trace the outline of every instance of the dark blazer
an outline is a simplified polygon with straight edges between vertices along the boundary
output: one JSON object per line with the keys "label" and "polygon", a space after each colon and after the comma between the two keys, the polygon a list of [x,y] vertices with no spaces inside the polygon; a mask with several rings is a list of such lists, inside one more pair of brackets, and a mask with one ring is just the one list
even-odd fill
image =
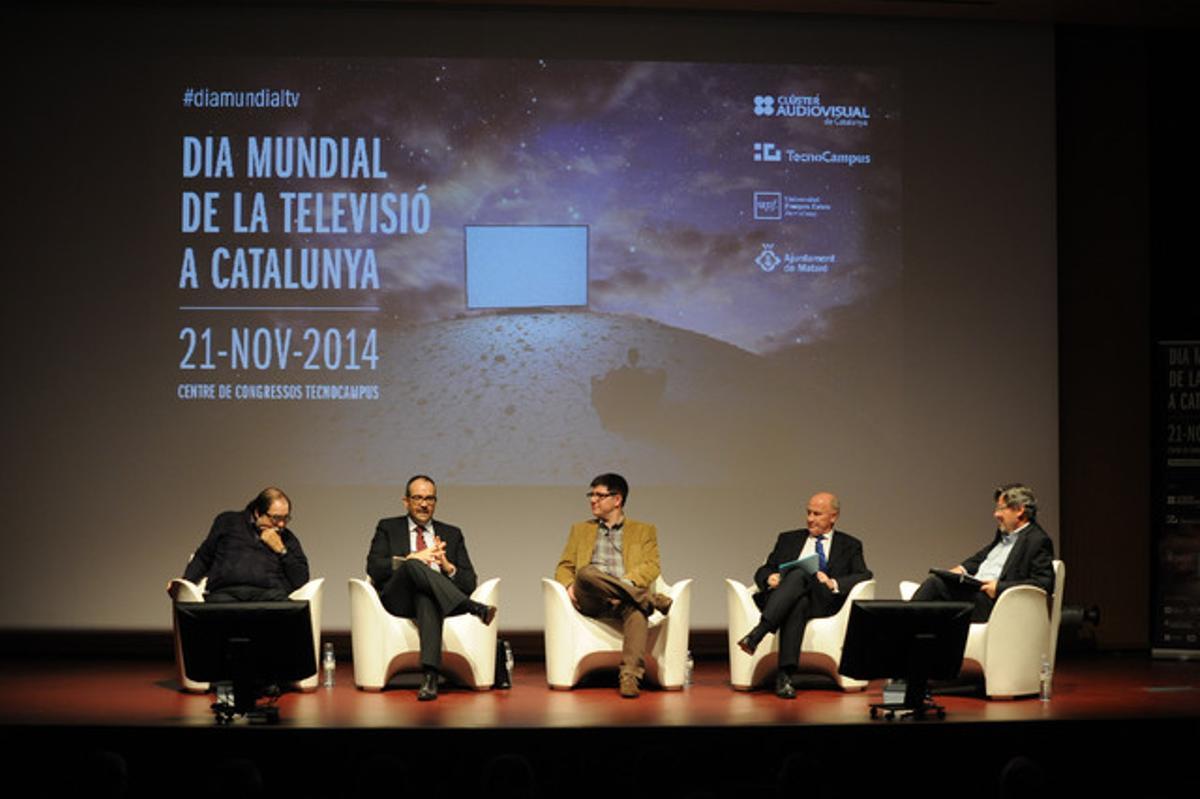
{"label": "dark blazer", "polygon": [[[844,598],[857,583],[870,579],[874,576],[865,564],[862,541],[853,536],[835,529],[827,555],[826,574],[838,582],[838,595]],[[807,528],[780,533],[774,548],[763,565],[755,573],[754,580],[759,589],[757,597],[767,597],[767,580],[770,575],[779,571],[780,564],[797,559],[804,547],[810,534]]]}
{"label": "dark blazer", "polygon": [[[1008,588],[1019,585],[1032,585],[1043,589],[1049,594],[1053,592],[1054,583],[1053,560],[1053,545],[1051,539],[1034,520],[1018,536],[1003,568],[997,584],[997,596]],[[991,543],[972,556],[963,561],[961,565],[971,575],[975,575],[990,551],[1000,539],[1002,534],[998,529]]]}
{"label": "dark blazer", "polygon": [[[407,516],[385,518],[379,521],[369,551],[366,564],[367,572],[377,590],[381,591],[393,575],[392,556],[405,556],[411,553]],[[452,581],[467,596],[476,589],[477,577],[469,556],[461,530],[457,527],[432,520],[433,533],[445,543],[446,557],[456,568]]]}

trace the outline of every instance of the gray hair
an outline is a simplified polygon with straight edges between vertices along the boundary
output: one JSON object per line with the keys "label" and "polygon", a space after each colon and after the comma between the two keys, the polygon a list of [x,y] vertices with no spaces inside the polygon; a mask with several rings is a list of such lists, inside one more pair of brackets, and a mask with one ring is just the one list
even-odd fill
{"label": "gray hair", "polygon": [[1035,519],[1037,514],[1037,500],[1031,488],[1019,483],[1013,483],[1000,486],[994,490],[994,499],[998,502],[1002,502],[1007,507],[1013,509],[1023,508],[1027,519],[1031,521]]}

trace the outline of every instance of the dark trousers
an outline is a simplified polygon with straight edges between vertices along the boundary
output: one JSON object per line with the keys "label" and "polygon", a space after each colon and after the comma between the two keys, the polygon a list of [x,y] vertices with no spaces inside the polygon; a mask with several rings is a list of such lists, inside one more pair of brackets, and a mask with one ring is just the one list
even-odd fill
{"label": "dark trousers", "polygon": [[466,613],[469,599],[449,578],[417,559],[403,560],[380,592],[382,604],[393,615],[414,619],[418,627],[421,663],[424,668],[436,669],[440,668],[444,617]]}
{"label": "dark trousers", "polygon": [[809,619],[829,616],[837,612],[844,599],[843,595],[834,593],[815,578],[797,568],[788,572],[777,587],[768,591],[763,599],[761,624],[767,632],[779,630],[779,668],[792,672],[797,668],[805,628]]}
{"label": "dark trousers", "polygon": [[264,588],[256,586],[248,586],[233,585],[224,586],[217,590],[206,594],[205,601],[212,603],[250,601],[258,602],[269,601],[285,601],[289,599],[289,591],[278,588]]}
{"label": "dark trousers", "polygon": [[986,622],[996,602],[976,587],[948,581],[936,574],[930,574],[920,586],[912,597],[912,601],[965,601],[974,603],[971,619],[972,623]]}
{"label": "dark trousers", "polygon": [[593,565],[588,565],[578,571],[573,586],[576,608],[585,615],[595,618],[610,618],[622,621],[623,641],[621,672],[633,674],[640,679],[644,672],[644,656],[648,635],[648,618],[653,611],[651,590],[632,585],[610,575]]}

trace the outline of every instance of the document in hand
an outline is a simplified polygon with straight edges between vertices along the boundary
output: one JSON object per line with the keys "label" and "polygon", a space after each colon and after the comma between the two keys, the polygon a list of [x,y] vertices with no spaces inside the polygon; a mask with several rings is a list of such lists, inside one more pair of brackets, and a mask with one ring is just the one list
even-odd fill
{"label": "document in hand", "polygon": [[950,584],[961,584],[979,589],[983,584],[983,582],[968,574],[955,572],[949,570],[936,568],[930,568],[930,573],[938,576]]}
{"label": "document in hand", "polygon": [[792,569],[796,568],[800,568],[806,573],[813,576],[819,569],[819,556],[815,553],[798,559],[780,564],[779,568],[779,572],[782,576]]}

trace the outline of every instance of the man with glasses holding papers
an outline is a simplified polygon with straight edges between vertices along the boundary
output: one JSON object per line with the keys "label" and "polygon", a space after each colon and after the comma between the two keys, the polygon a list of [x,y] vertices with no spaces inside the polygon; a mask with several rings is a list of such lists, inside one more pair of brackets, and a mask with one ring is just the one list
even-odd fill
{"label": "man with glasses holding papers", "polygon": [[969,601],[975,604],[971,619],[973,623],[987,621],[1000,593],[1015,585],[1031,585],[1042,588],[1049,594],[1054,591],[1053,542],[1036,521],[1037,501],[1032,489],[1015,482],[994,490],[996,530],[990,543],[970,557],[948,570],[934,570],[911,598],[915,601]]}

